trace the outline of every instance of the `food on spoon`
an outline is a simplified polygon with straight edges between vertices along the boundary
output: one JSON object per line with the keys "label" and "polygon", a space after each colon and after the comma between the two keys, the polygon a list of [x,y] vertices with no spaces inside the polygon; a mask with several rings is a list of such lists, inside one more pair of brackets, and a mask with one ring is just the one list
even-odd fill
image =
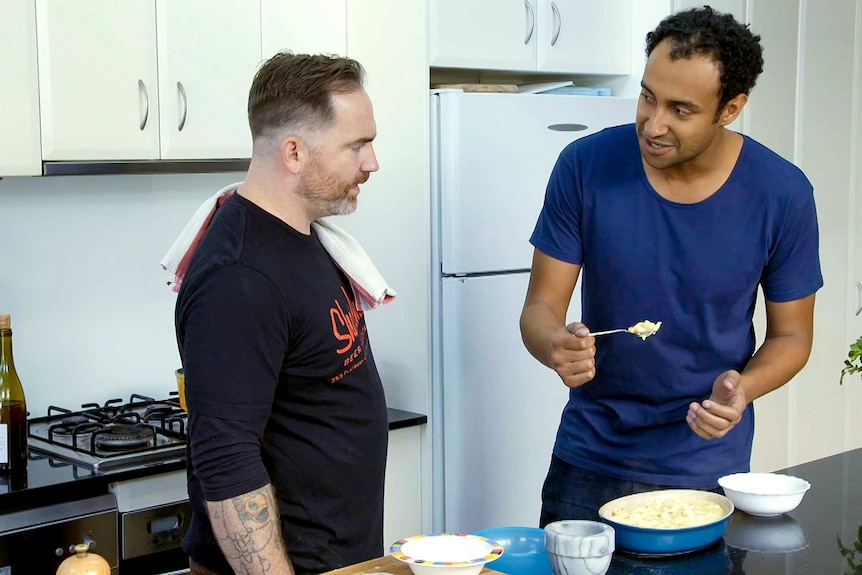
{"label": "food on spoon", "polygon": [[631,507],[622,507],[613,511],[610,518],[617,522],[638,527],[665,529],[699,526],[717,521],[726,515],[726,511],[718,504],[714,502],[700,499],[680,497],[663,497],[652,500],[647,503]]}
{"label": "food on spoon", "polygon": [[660,328],[663,322],[652,322],[648,320],[644,320],[628,328],[627,331],[639,337],[643,340],[652,335],[654,335]]}

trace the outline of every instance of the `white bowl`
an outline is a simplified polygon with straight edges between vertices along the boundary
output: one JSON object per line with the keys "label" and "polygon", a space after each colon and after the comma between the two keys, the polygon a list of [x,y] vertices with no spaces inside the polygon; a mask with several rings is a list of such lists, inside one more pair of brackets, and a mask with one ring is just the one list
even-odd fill
{"label": "white bowl", "polygon": [[738,473],[721,477],[718,481],[719,485],[723,488],[727,497],[731,499],[736,507],[752,515],[764,517],[772,517],[781,515],[795,509],[801,501],[805,493],[810,487],[810,483],[803,479],[788,475],[772,473]]}
{"label": "white bowl", "polygon": [[419,535],[400,540],[391,546],[390,552],[394,558],[408,564],[414,575],[477,575],[487,563],[499,558],[503,553],[503,548],[495,542],[481,536],[466,534],[443,534]]}

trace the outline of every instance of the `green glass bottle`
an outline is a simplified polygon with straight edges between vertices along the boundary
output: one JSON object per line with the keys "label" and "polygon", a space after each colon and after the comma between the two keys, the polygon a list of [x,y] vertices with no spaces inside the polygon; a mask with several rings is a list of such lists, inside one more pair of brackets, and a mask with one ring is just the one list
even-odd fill
{"label": "green glass bottle", "polygon": [[24,390],[15,368],[12,353],[11,315],[0,315],[0,474],[8,475],[20,473],[26,470],[28,452],[27,447],[27,411]]}

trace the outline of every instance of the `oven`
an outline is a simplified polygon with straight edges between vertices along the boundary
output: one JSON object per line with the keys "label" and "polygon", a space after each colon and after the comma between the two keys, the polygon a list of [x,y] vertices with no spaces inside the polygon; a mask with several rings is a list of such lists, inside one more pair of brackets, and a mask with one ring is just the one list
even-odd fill
{"label": "oven", "polygon": [[177,471],[131,480],[111,483],[110,489],[116,500],[118,512],[119,552],[119,563],[122,575],[155,575],[188,573],[188,559],[180,547],[191,520],[185,471]]}
{"label": "oven", "polygon": [[112,575],[119,575],[118,540],[118,516],[114,496],[108,495],[95,497],[4,514],[0,520],[0,575],[54,574],[64,558],[72,554],[72,550],[76,544],[87,543],[92,551],[107,559]]}
{"label": "oven", "polygon": [[[67,461],[107,480],[107,493],[99,498],[103,505],[110,500],[113,509],[104,509],[98,516],[98,521],[113,522],[113,547],[106,540],[112,536],[101,527],[99,540],[93,551],[105,557],[119,575],[155,575],[188,573],[188,559],[179,547],[191,521],[184,466],[171,465],[172,471],[159,472],[160,465],[185,461],[187,416],[175,395],[161,400],[134,394],[127,400],[113,399],[101,404],[90,403],[73,410],[51,406],[47,416],[29,419],[29,447],[32,453],[43,454],[61,461]],[[39,535],[47,546],[55,545],[57,551],[69,547],[52,532]],[[147,468],[151,473],[135,473],[133,479],[112,479],[123,476],[123,470]],[[89,515],[85,518],[69,518],[56,522],[60,525],[91,519]],[[0,575],[7,575],[1,570],[4,564],[0,560]]]}

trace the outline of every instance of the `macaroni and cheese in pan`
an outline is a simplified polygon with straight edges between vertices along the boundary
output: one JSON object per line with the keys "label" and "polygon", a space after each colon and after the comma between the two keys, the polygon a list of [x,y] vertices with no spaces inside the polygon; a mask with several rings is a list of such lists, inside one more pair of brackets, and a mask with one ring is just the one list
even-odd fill
{"label": "macaroni and cheese in pan", "polygon": [[638,527],[668,529],[701,526],[718,520],[726,515],[725,509],[717,503],[707,500],[682,497],[662,497],[640,504],[635,504],[618,508],[611,513],[609,518],[617,522]]}

